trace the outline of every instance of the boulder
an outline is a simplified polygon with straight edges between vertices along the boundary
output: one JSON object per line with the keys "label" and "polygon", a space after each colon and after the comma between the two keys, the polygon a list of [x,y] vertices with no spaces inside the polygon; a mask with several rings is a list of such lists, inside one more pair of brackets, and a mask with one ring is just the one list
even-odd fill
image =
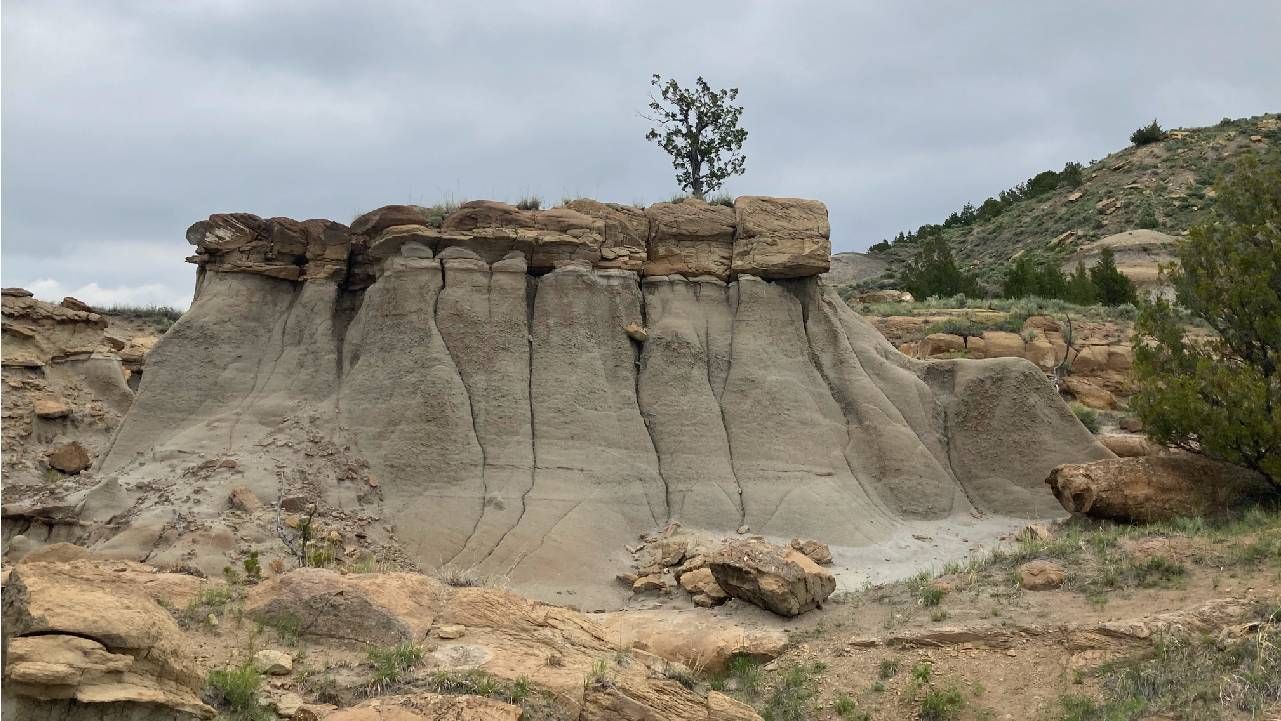
{"label": "boulder", "polygon": [[813,539],[809,539],[793,538],[789,544],[790,547],[801,552],[816,563],[822,565],[826,565],[831,564],[833,559],[831,551],[828,545]]}
{"label": "boulder", "polygon": [[352,233],[364,235],[373,238],[389,228],[396,226],[430,226],[433,222],[431,214],[427,209],[420,206],[410,205],[387,205],[363,214],[352,221],[350,228]]}
{"label": "boulder", "polygon": [[34,411],[36,416],[43,419],[56,419],[68,416],[71,412],[70,406],[64,401],[60,399],[39,399],[34,402]]}
{"label": "boulder", "polygon": [[705,596],[711,605],[716,605],[728,599],[728,595],[716,582],[710,569],[704,567],[682,574],[679,580],[679,585],[693,596]]}
{"label": "boulder", "polygon": [[1057,563],[1042,559],[1038,559],[1021,564],[1016,571],[1020,586],[1025,589],[1033,591],[1052,590],[1061,587],[1065,579],[1065,569]]}
{"label": "boulder", "polygon": [[70,441],[55,446],[48,451],[46,457],[50,467],[67,474],[77,474],[89,468],[92,462],[89,453],[79,441]]}
{"label": "boulder", "polygon": [[642,650],[670,661],[701,667],[713,672],[724,671],[734,657],[742,657],[761,662],[771,661],[781,655],[788,645],[787,635],[779,628],[764,629],[758,625],[736,622],[732,616],[695,615],[657,610],[630,610],[597,614],[594,619],[622,646]]}
{"label": "boulder", "polygon": [[1209,516],[1220,513],[1268,491],[1266,483],[1257,473],[1188,453],[1100,460],[1083,464],[1067,464],[1056,467],[1045,480],[1066,511],[1121,521],[1150,522],[1167,520],[1177,517]]}
{"label": "boulder", "polygon": [[689,277],[701,275],[710,275],[725,281],[730,275],[734,244],[734,211],[723,206],[710,204],[690,197],[678,203],[659,203],[649,206],[644,212],[649,221],[649,243],[648,258],[643,271],[645,276],[678,275]]}
{"label": "boulder", "polygon": [[63,298],[60,304],[63,307],[73,310],[85,312],[96,312],[92,306],[71,296],[68,296]]}
{"label": "boulder", "polygon": [[822,602],[835,591],[836,583],[833,575],[820,567],[811,559],[795,549],[780,547],[759,539],[746,539],[728,543],[709,557],[708,564],[717,584],[728,594],[783,616],[795,616],[821,606]]}
{"label": "boulder", "polygon": [[244,485],[238,485],[233,487],[229,493],[228,500],[229,506],[250,513],[260,510],[263,506],[262,502],[256,496],[251,489]]}
{"label": "boulder", "polygon": [[5,718],[53,718],[54,709],[70,718],[153,718],[146,715],[162,708],[170,719],[212,718],[214,711],[199,699],[204,678],[190,653],[191,648],[168,612],[157,603],[141,581],[147,576],[167,576],[139,564],[78,561],[71,563],[22,562],[11,570],[4,592],[4,630],[8,641],[4,672]]}
{"label": "boulder", "polygon": [[732,272],[737,275],[751,275],[768,279],[805,277],[827,272],[830,266],[831,244],[827,209],[823,203],[813,200],[756,196],[743,196],[735,200],[734,213],[737,229],[733,244]]}
{"label": "boulder", "polygon": [[920,356],[925,357],[931,357],[948,353],[955,353],[964,352],[966,348],[965,339],[958,335],[943,333],[933,333],[926,336],[920,347]]}
{"label": "boulder", "polygon": [[1090,408],[1101,410],[1110,410],[1116,407],[1117,402],[1112,393],[1078,376],[1068,376],[1062,380],[1064,385],[1077,401]]}
{"label": "boulder", "polygon": [[612,267],[635,271],[642,271],[648,254],[649,220],[644,211],[635,207],[611,203],[603,203],[589,199],[576,199],[566,204],[566,208],[602,221],[604,225],[604,242],[601,247],[602,259],[597,265],[601,267]]}
{"label": "boulder", "polygon": [[253,659],[254,665],[261,671],[269,675],[280,676],[291,674],[293,668],[293,658],[291,654],[273,649],[264,649],[254,654]]}
{"label": "boulder", "polygon": [[760,721],[761,717],[750,706],[728,695],[715,691],[709,691],[706,700],[708,713],[706,721]]}

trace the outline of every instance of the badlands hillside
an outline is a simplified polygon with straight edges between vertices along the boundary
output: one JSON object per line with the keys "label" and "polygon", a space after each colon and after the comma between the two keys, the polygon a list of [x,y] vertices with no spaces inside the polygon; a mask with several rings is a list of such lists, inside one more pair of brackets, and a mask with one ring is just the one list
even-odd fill
{"label": "badlands hillside", "polygon": [[[1104,246],[1115,250],[1118,267],[1143,290],[1158,290],[1157,265],[1171,261],[1171,243],[1202,217],[1214,197],[1213,185],[1241,153],[1261,153],[1281,146],[1281,117],[1274,113],[1234,120],[1228,119],[1210,127],[1170,129],[1163,140],[1145,145],[1131,145],[1083,165],[1078,180],[1059,179],[1058,186],[1047,192],[1030,193],[993,216],[962,224],[944,224],[944,217],[930,220],[938,225],[962,268],[976,274],[983,285],[999,292],[1007,263],[1020,257],[1059,264],[1069,273],[1079,260],[1091,267]],[[895,288],[897,275],[916,252],[916,243],[899,241],[879,252],[837,254],[833,259],[833,282],[857,284],[860,288]],[[984,201],[976,197],[972,206],[979,207]]]}
{"label": "badlands hillside", "polygon": [[[1037,363],[1015,353],[919,360],[902,353],[839,297],[829,280],[830,226],[819,201],[740,196],[730,208],[690,199],[641,209],[583,199],[543,212],[478,200],[450,210],[388,205],[342,223],[217,213],[187,230],[198,280],[192,307],[154,343],[147,330],[68,300],[56,306],[7,288],[4,299],[4,711],[6,719],[326,719],[333,721],[452,719],[580,719],[1033,718],[1073,703],[1113,703],[1105,665],[1159,649],[1166,631],[1214,634],[1232,654],[1221,674],[1243,674],[1224,709],[1274,712],[1281,690],[1275,632],[1280,523],[1266,508],[1239,518],[1234,505],[1264,492],[1252,475],[1133,440],[1108,446],[1083,426]],[[1107,606],[1107,595],[1175,589]],[[1106,519],[1065,521],[1071,511]]]}

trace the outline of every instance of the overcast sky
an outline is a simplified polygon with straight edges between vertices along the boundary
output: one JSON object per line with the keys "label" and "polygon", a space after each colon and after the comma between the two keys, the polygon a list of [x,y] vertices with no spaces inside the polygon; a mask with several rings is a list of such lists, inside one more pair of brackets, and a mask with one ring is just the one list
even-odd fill
{"label": "overcast sky", "polygon": [[22,285],[54,300],[69,292],[91,303],[133,302],[187,305],[194,276],[183,231],[213,211],[351,220],[358,212],[389,203],[541,196],[548,205],[580,194],[624,203],[664,201],[677,190],[668,159],[642,137],[648,125],[640,117],[652,72],[741,88],[748,172],[726,185],[731,192],[820,198],[830,207],[834,250],[859,250],[902,229],[940,220],[950,211],[1069,160],[1088,161],[1124,146],[1132,129],[1156,116],[1169,128],[1281,110],[1281,1],[905,2],[435,2],[5,0],[3,4],[3,285]]}

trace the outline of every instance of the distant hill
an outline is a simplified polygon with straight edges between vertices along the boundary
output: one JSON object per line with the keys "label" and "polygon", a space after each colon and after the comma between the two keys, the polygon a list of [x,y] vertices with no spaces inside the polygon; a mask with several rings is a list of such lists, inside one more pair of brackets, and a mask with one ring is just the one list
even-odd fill
{"label": "distant hill", "polygon": [[[1007,263],[1025,254],[1037,260],[1072,265],[1079,258],[1090,264],[1102,245],[1135,246],[1132,230],[1147,229],[1145,252],[1154,260],[1146,265],[1138,255],[1122,272],[1149,283],[1157,260],[1168,259],[1168,249],[1152,246],[1153,238],[1180,236],[1204,214],[1213,197],[1212,185],[1240,154],[1281,149],[1281,115],[1274,113],[1249,118],[1223,121],[1211,127],[1169,129],[1164,140],[1141,146],[1131,145],[1068,174],[1045,172],[987,201],[992,208],[1004,205],[995,216],[983,213],[984,203],[978,202],[937,226],[923,226],[919,232],[942,232],[961,266],[976,273],[985,286],[998,290]],[[860,277],[847,281],[861,287],[895,287],[898,270],[916,253],[917,243],[909,237],[867,254],[841,254],[843,266],[873,268],[881,261],[886,269],[874,277]],[[1033,196],[1010,201],[1025,194]]]}

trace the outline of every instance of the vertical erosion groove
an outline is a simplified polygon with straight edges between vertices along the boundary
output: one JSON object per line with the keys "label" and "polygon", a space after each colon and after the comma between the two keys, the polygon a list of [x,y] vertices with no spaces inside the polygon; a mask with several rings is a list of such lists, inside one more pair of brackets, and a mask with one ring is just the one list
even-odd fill
{"label": "vertical erosion groove", "polygon": [[[451,358],[467,399],[468,409],[474,438],[480,451],[481,459],[480,476],[482,491],[478,513],[470,531],[457,551],[444,564],[451,564],[467,547],[476,533],[483,518],[489,495],[486,473],[487,461],[485,445],[479,432],[472,389],[468,384],[467,379],[460,366],[460,357],[450,347],[446,332],[442,331],[439,312],[440,301],[448,286],[448,277],[444,260],[440,260],[441,276],[441,286],[434,300],[433,307],[433,323],[447,355]],[[490,300],[487,288],[486,303]],[[489,272],[492,286],[492,271]]]}
{"label": "vertical erosion groove", "polygon": [[[663,464],[653,426],[657,419],[651,419],[651,414],[646,413],[641,401],[640,378],[645,360],[644,351],[644,342],[628,338],[633,352],[632,370],[634,385],[634,396],[637,408],[650,440],[657,475],[664,488],[664,524],[672,522],[672,502],[670,485],[663,473]],[[648,314],[647,303],[639,274],[636,279],[637,294],[642,327],[648,329]],[[657,517],[651,505],[651,516],[657,526]]]}
{"label": "vertical erosion groove", "polygon": [[[729,355],[726,362],[725,379],[718,393],[712,378],[712,363],[710,322],[704,312],[704,336],[703,340],[708,383],[719,412],[725,437],[730,471],[737,490],[737,504],[739,513],[738,528],[746,524],[745,493],[734,464],[733,447],[728,427],[723,399],[725,386],[732,371],[734,354],[735,321],[737,313],[737,304],[735,304],[729,325]],[[728,306],[729,284],[722,289],[723,298]]]}

